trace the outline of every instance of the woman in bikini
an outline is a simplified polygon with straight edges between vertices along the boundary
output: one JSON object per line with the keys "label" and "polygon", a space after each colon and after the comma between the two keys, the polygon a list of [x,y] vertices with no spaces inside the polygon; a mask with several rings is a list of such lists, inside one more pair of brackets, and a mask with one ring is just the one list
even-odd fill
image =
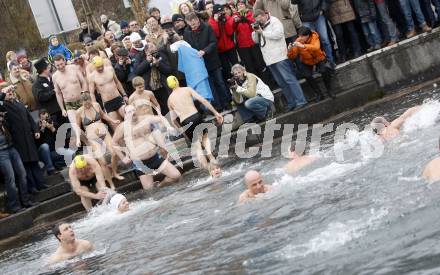
{"label": "woman in bikini", "polygon": [[117,173],[117,163],[118,159],[117,156],[113,150],[112,143],[112,138],[106,125],[101,121],[103,119],[110,123],[119,124],[121,121],[112,119],[108,114],[103,111],[98,103],[92,102],[91,97],[89,92],[82,92],[81,97],[82,106],[77,111],[77,122],[79,126],[84,128],[89,145],[90,144],[93,153],[102,167],[107,167],[107,162],[105,156],[106,151],[111,153],[111,175],[108,180],[112,189],[115,189],[112,180],[112,176],[119,180],[123,180],[125,178]]}

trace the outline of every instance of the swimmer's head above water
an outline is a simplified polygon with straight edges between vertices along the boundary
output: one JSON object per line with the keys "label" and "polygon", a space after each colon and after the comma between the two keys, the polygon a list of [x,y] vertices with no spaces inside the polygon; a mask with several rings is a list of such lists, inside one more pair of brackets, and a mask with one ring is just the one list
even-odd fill
{"label": "swimmer's head above water", "polygon": [[384,129],[390,125],[390,121],[389,123],[384,117],[376,117],[371,121],[370,126],[371,126],[374,133],[377,134],[381,134],[381,133]]}
{"label": "swimmer's head above water", "polygon": [[120,213],[123,213],[128,211],[129,209],[129,204],[126,198],[126,197],[121,194],[116,194],[111,198],[109,203],[112,208]]}
{"label": "swimmer's head above water", "polygon": [[214,162],[210,162],[212,163],[209,163],[209,167],[208,167],[210,175],[214,178],[218,178],[221,177],[222,173],[221,167],[218,163]]}
{"label": "swimmer's head above water", "polygon": [[248,191],[254,195],[261,193],[265,193],[265,185],[263,179],[258,171],[252,170],[248,171],[245,175],[245,183],[248,190]]}
{"label": "swimmer's head above water", "polygon": [[59,242],[71,242],[75,240],[75,235],[73,230],[70,224],[66,223],[56,223],[52,229],[52,232]]}

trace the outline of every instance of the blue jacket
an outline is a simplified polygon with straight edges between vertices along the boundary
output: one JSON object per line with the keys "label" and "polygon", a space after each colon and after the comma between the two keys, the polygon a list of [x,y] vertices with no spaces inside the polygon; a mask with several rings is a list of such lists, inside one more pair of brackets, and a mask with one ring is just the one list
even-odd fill
{"label": "blue jacket", "polygon": [[67,60],[71,60],[73,56],[72,52],[63,44],[61,43],[60,42],[58,46],[49,45],[48,58],[51,63],[53,61],[53,57],[58,54],[62,54],[66,59]]}
{"label": "blue jacket", "polygon": [[185,78],[187,83],[189,87],[193,88],[196,92],[208,101],[212,101],[213,97],[208,78],[208,73],[205,64],[204,59],[198,56],[198,51],[192,48],[185,46],[180,46],[178,49],[178,70],[185,74]]}

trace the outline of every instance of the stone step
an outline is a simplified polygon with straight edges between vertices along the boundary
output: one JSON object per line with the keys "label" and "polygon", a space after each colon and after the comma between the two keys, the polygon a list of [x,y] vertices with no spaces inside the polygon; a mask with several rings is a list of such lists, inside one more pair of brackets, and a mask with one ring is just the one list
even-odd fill
{"label": "stone step", "polygon": [[84,211],[84,209],[81,203],[82,202],[75,202],[64,207],[58,208],[56,210],[46,214],[41,215],[34,219],[33,223],[36,225],[40,224],[49,223],[62,219],[77,213]]}

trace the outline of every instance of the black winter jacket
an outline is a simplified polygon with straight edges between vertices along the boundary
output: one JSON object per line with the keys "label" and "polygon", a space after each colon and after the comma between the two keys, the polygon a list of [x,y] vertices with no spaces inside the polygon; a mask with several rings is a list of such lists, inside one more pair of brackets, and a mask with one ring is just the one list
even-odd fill
{"label": "black winter jacket", "polygon": [[292,5],[293,4],[297,4],[300,17],[302,22],[312,22],[316,20],[319,16],[321,12],[326,13],[329,9],[331,0],[291,0]]}
{"label": "black winter jacket", "polygon": [[57,102],[56,96],[53,83],[51,78],[49,78],[38,76],[32,87],[32,92],[34,96],[40,107],[47,110],[50,115],[54,114],[61,111]]}
{"label": "black winter jacket", "polygon": [[217,50],[217,40],[214,32],[208,24],[201,22],[200,25],[199,31],[193,32],[189,26],[185,29],[184,36],[184,40],[190,44],[194,49],[198,50],[202,50],[205,52],[204,59],[206,66],[207,70],[211,71],[221,67],[221,64]]}

